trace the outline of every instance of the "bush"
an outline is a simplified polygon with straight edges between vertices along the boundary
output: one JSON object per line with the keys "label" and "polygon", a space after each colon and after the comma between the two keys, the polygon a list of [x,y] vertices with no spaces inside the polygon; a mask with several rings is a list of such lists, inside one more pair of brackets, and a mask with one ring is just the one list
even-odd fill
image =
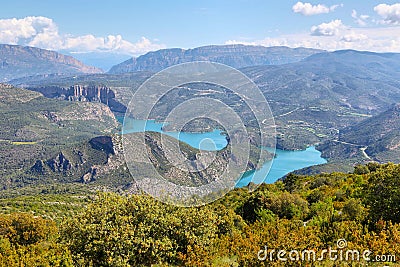
{"label": "bush", "polygon": [[308,202],[301,197],[297,194],[291,194],[285,191],[285,192],[272,193],[264,192],[258,192],[248,199],[243,205],[241,209],[243,218],[247,221],[251,223],[261,219],[260,214],[260,210],[269,210],[281,218],[292,219],[303,219],[307,217],[308,211]]}
{"label": "bush", "polygon": [[44,219],[40,217],[34,217],[33,215],[25,213],[13,213],[9,215],[0,215],[0,266],[72,266],[72,259],[70,253],[66,247],[57,243],[58,228],[53,221]]}
{"label": "bush", "polygon": [[112,194],[100,194],[97,199],[80,215],[66,222],[62,229],[62,237],[70,249],[77,264],[111,266],[148,266],[154,264],[173,264],[180,265],[190,263],[194,265],[205,260],[206,254],[210,256],[215,240],[221,235],[229,234],[240,221],[240,217],[220,206],[214,210],[208,206],[197,208],[181,208],[161,203],[146,195],[133,195],[129,197],[124,197]]}
{"label": "bush", "polygon": [[384,167],[377,167],[375,171],[370,176],[368,182],[364,187],[363,193],[365,194],[365,202],[369,207],[369,220],[374,224],[380,220],[391,221],[394,223],[400,223],[400,165],[389,164]]}

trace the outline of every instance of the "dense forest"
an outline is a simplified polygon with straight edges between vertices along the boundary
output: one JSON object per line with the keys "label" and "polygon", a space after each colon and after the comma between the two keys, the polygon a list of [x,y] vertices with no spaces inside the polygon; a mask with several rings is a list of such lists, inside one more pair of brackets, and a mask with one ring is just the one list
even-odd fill
{"label": "dense forest", "polygon": [[[199,207],[185,208],[164,204],[144,194],[130,195],[103,192],[91,193],[78,188],[65,190],[58,188],[14,191],[1,200],[2,212],[0,216],[0,266],[284,266],[357,266],[362,265],[383,266],[375,262],[381,254],[387,260],[386,265],[395,266],[394,262],[400,255],[400,165],[370,163],[357,166],[352,174],[337,173],[308,176],[288,175],[283,181],[262,185],[252,192],[249,188],[235,189],[219,200],[211,204]],[[343,250],[371,251],[367,258],[371,261],[367,263],[363,257],[333,261],[326,257],[322,260],[309,258],[297,258],[293,255],[284,262],[272,254],[274,250],[297,251],[312,250],[316,252],[332,247],[336,249],[338,240],[346,242]],[[260,258],[266,248],[267,258]]]}

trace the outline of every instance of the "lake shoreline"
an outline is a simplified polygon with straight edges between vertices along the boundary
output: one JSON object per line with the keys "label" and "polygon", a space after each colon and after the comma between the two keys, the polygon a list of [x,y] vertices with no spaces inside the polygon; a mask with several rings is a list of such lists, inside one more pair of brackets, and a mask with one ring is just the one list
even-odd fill
{"label": "lake shoreline", "polygon": [[[257,169],[245,171],[236,184],[236,188],[246,187],[251,183],[257,184],[266,183],[274,183],[289,173],[297,170],[316,165],[327,163],[327,160],[321,157],[321,152],[316,149],[315,146],[310,146],[303,150],[286,150],[271,148],[262,148],[274,154],[274,158],[263,163],[261,167]],[[158,122],[155,120],[138,120],[129,118],[129,120],[123,117],[119,117],[117,121],[128,124],[123,125],[121,133],[127,133],[149,131],[158,132],[172,137],[185,143],[194,148],[204,150],[215,151],[224,149],[228,144],[226,136],[221,130],[217,129],[207,132],[196,133],[188,132],[167,132],[163,130],[164,123]]]}

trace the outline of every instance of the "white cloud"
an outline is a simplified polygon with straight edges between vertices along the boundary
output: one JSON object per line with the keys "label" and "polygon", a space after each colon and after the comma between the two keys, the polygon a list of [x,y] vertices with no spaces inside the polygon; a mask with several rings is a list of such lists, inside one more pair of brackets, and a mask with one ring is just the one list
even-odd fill
{"label": "white cloud", "polygon": [[356,10],[352,10],[351,16],[354,20],[359,26],[366,26],[367,24],[366,20],[370,17],[367,15],[359,15],[358,17],[358,14]]}
{"label": "white cloud", "polygon": [[329,7],[326,6],[321,4],[313,5],[310,3],[297,2],[292,8],[293,12],[298,13],[300,13],[306,16],[316,15],[319,14],[328,13],[333,11],[340,6],[343,6],[343,4],[339,5],[333,5]]}
{"label": "white cloud", "polygon": [[323,23],[319,25],[311,27],[311,35],[318,36],[331,36],[338,35],[340,31],[341,30],[345,27],[344,26],[341,20],[334,20],[328,23]]}
{"label": "white cloud", "polygon": [[383,24],[395,25],[399,25],[400,23],[400,3],[395,3],[397,4],[390,5],[384,4],[380,4],[374,7],[374,11],[380,16],[382,17],[382,21],[378,21]]}
{"label": "white cloud", "polygon": [[400,52],[400,26],[369,28],[364,27],[360,28],[352,28],[344,26],[338,33],[337,35],[327,36],[314,36],[307,33],[292,34],[271,38],[269,37],[262,40],[257,40],[250,42],[245,42],[238,40],[230,40],[225,43],[227,44],[240,44],[270,46],[275,46],[302,47],[321,49],[330,51],[346,49],[381,52]]}
{"label": "white cloud", "polygon": [[329,8],[331,12],[334,11],[339,7],[343,7],[345,5],[343,4],[338,4],[330,6],[330,8]]}
{"label": "white cloud", "polygon": [[33,46],[53,50],[66,50],[74,52],[97,52],[102,51],[128,54],[133,55],[142,54],[149,51],[164,48],[164,45],[152,43],[149,39],[142,37],[138,42],[133,43],[123,39],[121,35],[109,35],[106,37],[102,37],[91,35],[76,36],[59,34],[57,25],[52,19],[45,17],[31,17],[33,16],[20,19],[13,18],[11,19],[0,19],[0,43],[4,43]]}
{"label": "white cloud", "polygon": [[353,32],[355,31],[351,31],[351,32],[342,36],[340,40],[346,42],[359,42],[359,41],[368,39],[368,36],[364,34]]}
{"label": "white cloud", "polygon": [[27,17],[23,19],[15,19],[17,18],[9,19],[4,19],[0,20],[0,40],[3,42],[17,44],[19,40],[29,39],[38,34],[51,34],[57,32],[57,28],[51,19],[44,17]]}

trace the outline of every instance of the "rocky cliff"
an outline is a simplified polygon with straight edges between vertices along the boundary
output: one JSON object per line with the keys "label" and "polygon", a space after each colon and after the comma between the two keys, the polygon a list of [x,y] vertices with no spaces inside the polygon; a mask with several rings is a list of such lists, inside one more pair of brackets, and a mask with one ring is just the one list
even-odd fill
{"label": "rocky cliff", "polygon": [[72,57],[68,56],[52,51],[32,47],[28,47],[13,45],[0,44],[0,81],[7,81],[13,79],[30,76],[48,74],[69,74],[92,73],[100,73],[102,70],[86,65]]}
{"label": "rocky cliff", "polygon": [[75,101],[84,102],[99,102],[109,106],[111,110],[115,112],[124,113],[126,109],[126,107],[115,99],[115,92],[108,87],[101,85],[88,85],[76,84],[67,88],[60,86],[46,86],[27,88],[32,91],[40,92],[42,94],[46,97],[51,98],[55,98],[63,100]]}
{"label": "rocky cliff", "polygon": [[113,74],[138,71],[159,71],[167,67],[177,64],[195,61],[210,61],[225,64],[237,68],[259,65],[276,65],[296,62],[316,53],[323,52],[320,50],[303,48],[273,47],[234,45],[228,45],[214,46],[205,46],[187,50],[175,48],[173,49],[166,49],[148,53],[137,58],[133,58],[119,64],[111,68],[109,72]]}
{"label": "rocky cliff", "polygon": [[108,104],[108,100],[115,97],[114,93],[108,87],[104,86],[92,86],[74,85],[69,88],[69,94],[68,96],[69,100],[82,101],[91,101],[105,103],[103,104]]}

